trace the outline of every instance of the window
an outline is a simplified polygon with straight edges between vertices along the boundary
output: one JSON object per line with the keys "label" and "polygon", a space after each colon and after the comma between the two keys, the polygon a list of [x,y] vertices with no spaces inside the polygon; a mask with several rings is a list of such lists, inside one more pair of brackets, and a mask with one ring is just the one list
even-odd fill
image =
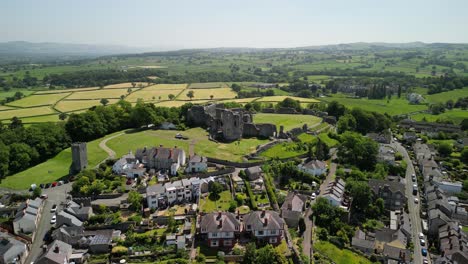
{"label": "window", "polygon": [[269,242],[272,243],[277,243],[277,238],[270,238]]}
{"label": "window", "polygon": [[212,233],[212,237],[217,237],[217,233]]}
{"label": "window", "polygon": [[224,246],[232,246],[232,240],[224,240],[223,242]]}
{"label": "window", "polygon": [[258,231],[258,235],[263,235],[264,233],[262,230],[260,231]]}
{"label": "window", "polygon": [[251,229],[251,225],[247,225],[247,229],[250,230]]}
{"label": "window", "polygon": [[216,240],[212,240],[211,243],[212,248],[213,247],[218,246],[218,241]]}
{"label": "window", "polygon": [[276,235],[277,234],[277,230],[271,230],[270,233],[272,235]]}

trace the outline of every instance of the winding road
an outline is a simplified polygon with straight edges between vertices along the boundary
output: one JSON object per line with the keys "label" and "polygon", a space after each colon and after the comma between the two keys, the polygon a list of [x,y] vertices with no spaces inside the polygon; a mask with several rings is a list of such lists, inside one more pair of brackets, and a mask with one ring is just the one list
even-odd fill
{"label": "winding road", "polygon": [[108,155],[108,157],[101,162],[101,163],[110,158],[114,158],[116,157],[116,153],[105,144],[110,140],[120,136],[124,134],[125,133],[120,133],[113,136],[107,138],[103,140],[99,143],[99,147],[105,151]]}

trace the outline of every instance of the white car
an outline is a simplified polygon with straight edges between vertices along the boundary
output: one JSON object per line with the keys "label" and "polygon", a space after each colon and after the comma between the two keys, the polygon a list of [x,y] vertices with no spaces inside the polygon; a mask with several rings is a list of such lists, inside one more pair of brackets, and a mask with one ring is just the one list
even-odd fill
{"label": "white car", "polygon": [[419,203],[419,199],[418,198],[414,198],[414,203],[418,204]]}
{"label": "white car", "polygon": [[419,239],[424,239],[424,234],[423,233],[419,233]]}
{"label": "white car", "polygon": [[424,259],[423,262],[423,264],[428,264],[429,263],[427,259]]}
{"label": "white car", "polygon": [[316,194],[314,193],[312,193],[311,198],[313,200],[315,200],[316,196]]}
{"label": "white car", "polygon": [[420,242],[421,246],[425,246],[425,240],[424,239],[420,239]]}
{"label": "white car", "polygon": [[50,222],[51,224],[55,224],[57,220],[56,219],[56,215],[53,215],[51,221]]}

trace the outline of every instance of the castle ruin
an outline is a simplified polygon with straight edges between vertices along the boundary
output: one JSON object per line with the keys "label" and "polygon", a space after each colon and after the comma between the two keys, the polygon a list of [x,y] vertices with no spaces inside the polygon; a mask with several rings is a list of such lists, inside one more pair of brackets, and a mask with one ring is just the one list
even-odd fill
{"label": "castle ruin", "polygon": [[72,157],[72,163],[70,167],[70,172],[68,172],[72,175],[76,174],[87,168],[88,164],[87,153],[87,147],[86,142],[76,142],[78,143],[73,143],[71,147]]}
{"label": "castle ruin", "polygon": [[275,137],[277,132],[276,125],[272,124],[253,124],[253,116],[250,112],[240,108],[230,109],[226,109],[223,104],[212,104],[207,106],[194,106],[188,110],[187,119],[189,125],[207,127],[210,133],[211,138],[217,140],[231,142],[242,138],[255,137]]}

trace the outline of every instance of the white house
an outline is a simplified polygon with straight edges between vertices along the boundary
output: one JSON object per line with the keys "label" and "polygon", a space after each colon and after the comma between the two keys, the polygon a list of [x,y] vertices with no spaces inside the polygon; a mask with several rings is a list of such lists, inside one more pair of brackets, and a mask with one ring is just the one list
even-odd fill
{"label": "white house", "polygon": [[323,197],[329,201],[333,206],[342,206],[344,199],[345,182],[340,179],[338,179],[328,185],[327,188],[322,196]]}
{"label": "white house", "polygon": [[207,170],[207,158],[202,156],[194,155],[195,156],[191,157],[188,163],[185,171],[188,173],[202,172]]}
{"label": "white house", "polygon": [[143,164],[139,162],[140,161],[134,157],[136,156],[131,153],[133,152],[129,152],[129,153],[125,155],[116,162],[114,163],[113,168],[113,172],[120,175],[124,174],[129,178],[133,178],[140,177],[145,173],[146,169],[145,169]]}
{"label": "white house", "polygon": [[21,207],[18,211],[15,218],[13,222],[14,234],[24,233],[33,233],[36,231],[37,225],[39,221],[42,210],[43,204],[43,200],[39,198],[34,199],[36,200],[27,200]]}
{"label": "white house", "polygon": [[327,165],[325,162],[318,160],[311,160],[303,164],[299,164],[298,167],[298,169],[302,171],[313,175],[316,176],[324,174],[327,172]]}
{"label": "white house", "polygon": [[199,195],[201,181],[198,177],[193,177],[188,179],[184,179],[172,182],[168,182],[164,184],[157,184],[147,187],[146,194],[147,192],[147,200],[149,208],[157,208],[167,206],[168,204],[179,203],[185,201],[190,201]]}

